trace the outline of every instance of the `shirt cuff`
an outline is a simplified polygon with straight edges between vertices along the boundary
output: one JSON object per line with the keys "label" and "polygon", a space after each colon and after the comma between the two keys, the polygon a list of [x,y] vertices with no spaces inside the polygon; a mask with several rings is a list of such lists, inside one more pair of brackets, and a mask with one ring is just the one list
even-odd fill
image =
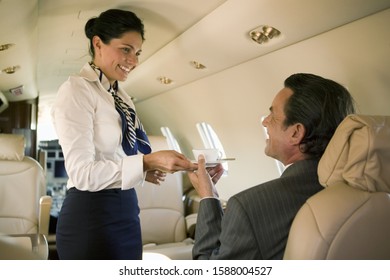
{"label": "shirt cuff", "polygon": [[128,156],[122,159],[122,190],[125,190],[133,188],[138,186],[143,185],[145,177],[145,173],[143,170],[143,154],[138,154],[136,155]]}
{"label": "shirt cuff", "polygon": [[201,201],[205,199],[212,199],[221,200],[217,197],[209,196],[211,197],[204,197],[199,200]]}

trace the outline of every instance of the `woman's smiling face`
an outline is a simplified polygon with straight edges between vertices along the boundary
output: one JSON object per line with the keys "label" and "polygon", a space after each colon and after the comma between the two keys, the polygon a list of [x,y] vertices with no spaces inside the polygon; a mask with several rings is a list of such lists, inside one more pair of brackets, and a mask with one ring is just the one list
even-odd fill
{"label": "woman's smiling face", "polygon": [[123,37],[112,39],[107,45],[96,35],[93,39],[94,49],[95,51],[94,64],[101,69],[110,82],[111,84],[115,81],[124,81],[127,79],[128,75],[138,64],[138,57],[141,53],[142,43],[143,43],[142,36],[137,32],[131,31],[123,34]]}

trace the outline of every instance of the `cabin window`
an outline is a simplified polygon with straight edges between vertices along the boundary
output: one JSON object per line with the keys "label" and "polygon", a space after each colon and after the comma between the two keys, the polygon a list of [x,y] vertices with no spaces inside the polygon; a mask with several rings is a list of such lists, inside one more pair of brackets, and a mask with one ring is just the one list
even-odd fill
{"label": "cabin window", "polygon": [[[222,154],[222,158],[226,158],[227,157],[225,151],[221,142],[218,136],[214,130],[211,125],[205,122],[200,122],[202,123],[197,123],[196,126],[202,140],[203,144],[205,148],[215,148],[219,150]],[[225,172],[224,172],[223,176],[226,176],[228,173],[228,164],[227,162],[223,162],[222,164],[224,168]]]}
{"label": "cabin window", "polygon": [[164,136],[167,138],[168,145],[170,149],[174,150],[182,154],[181,149],[179,145],[178,142],[174,136],[169,128],[170,127],[162,127],[160,128],[163,135]]}

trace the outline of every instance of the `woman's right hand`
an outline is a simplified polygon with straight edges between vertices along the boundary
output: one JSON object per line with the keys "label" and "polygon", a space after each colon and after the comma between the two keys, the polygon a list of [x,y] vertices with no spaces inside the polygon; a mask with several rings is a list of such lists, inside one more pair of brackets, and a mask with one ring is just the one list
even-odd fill
{"label": "woman's right hand", "polygon": [[197,169],[197,164],[192,162],[182,154],[177,152],[173,150],[163,150],[144,155],[143,159],[144,167],[144,171],[157,170],[164,172],[171,173],[179,171],[192,171]]}

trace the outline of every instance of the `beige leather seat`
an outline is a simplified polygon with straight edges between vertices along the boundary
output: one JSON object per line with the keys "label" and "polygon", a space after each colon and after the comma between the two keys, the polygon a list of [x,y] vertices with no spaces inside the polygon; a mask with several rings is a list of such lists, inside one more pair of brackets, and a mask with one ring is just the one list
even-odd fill
{"label": "beige leather seat", "polygon": [[[165,181],[160,186],[145,182],[144,186],[136,188],[140,209],[140,215],[142,235],[145,253],[155,253],[162,254],[172,259],[192,259],[192,255],[193,239],[189,237],[189,233],[196,222],[196,215],[192,214],[190,217],[185,217],[184,210],[182,181],[182,174],[176,173],[174,174],[167,174]],[[167,141],[164,136],[149,136],[153,152],[154,151],[169,149]]]}
{"label": "beige leather seat", "polygon": [[48,257],[48,243],[45,235],[41,234],[24,234],[8,235],[0,234],[0,260],[46,260]]}
{"label": "beige leather seat", "polygon": [[321,159],[318,170],[320,183],[326,188],[308,200],[298,213],[292,224],[284,257],[286,259],[390,259],[390,147],[390,116],[374,116],[350,115],[340,125]]}
{"label": "beige leather seat", "polygon": [[[9,244],[10,239],[6,239],[4,235],[22,236],[27,238],[17,239],[32,240],[45,240],[48,233],[51,203],[51,197],[46,195],[46,182],[43,169],[35,159],[24,155],[24,135],[0,134],[0,232],[2,235],[3,244]],[[48,251],[40,255],[41,258],[47,258]],[[31,237],[37,234],[42,236]],[[31,244],[31,248],[35,247]]]}

